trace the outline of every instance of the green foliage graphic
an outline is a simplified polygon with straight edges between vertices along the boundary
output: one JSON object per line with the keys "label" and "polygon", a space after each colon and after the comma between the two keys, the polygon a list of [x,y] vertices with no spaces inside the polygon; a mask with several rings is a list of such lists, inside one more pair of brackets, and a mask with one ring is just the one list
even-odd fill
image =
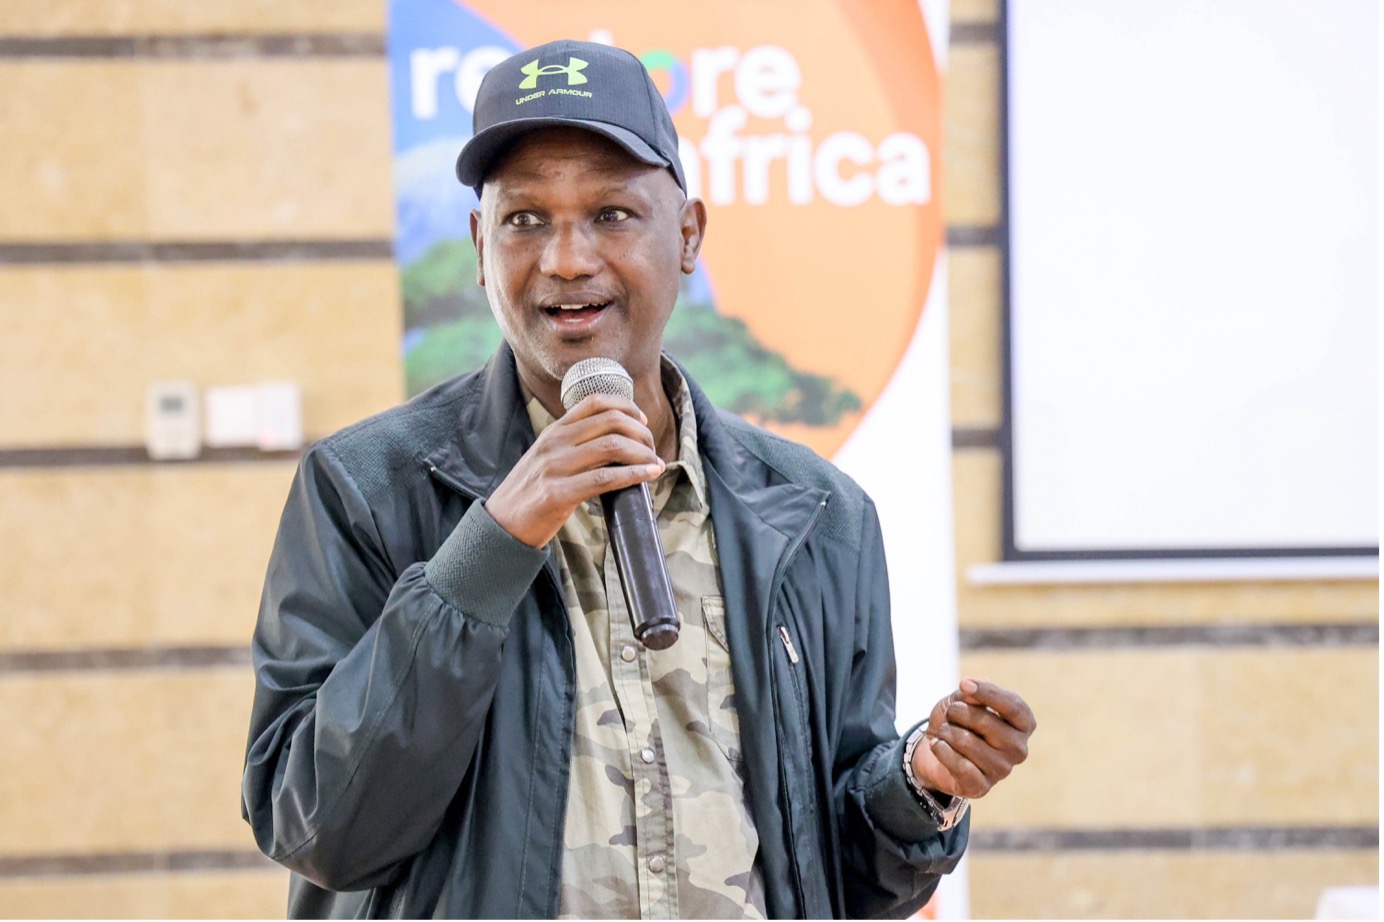
{"label": "green foliage graphic", "polygon": [[[718,315],[712,302],[693,298],[685,280],[665,334],[664,348],[683,363],[716,405],[758,422],[792,422],[825,427],[862,408],[860,397],[827,377],[793,369],[785,358],[759,343],[741,320]],[[440,241],[402,271],[406,337],[405,365],[409,395],[414,395],[456,375],[482,366],[503,339],[490,311],[484,290],[476,284],[476,253],[470,240]]]}

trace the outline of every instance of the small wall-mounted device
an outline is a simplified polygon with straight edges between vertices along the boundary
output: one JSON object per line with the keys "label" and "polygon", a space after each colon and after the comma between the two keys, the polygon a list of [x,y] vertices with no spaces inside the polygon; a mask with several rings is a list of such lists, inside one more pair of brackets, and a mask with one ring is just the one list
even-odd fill
{"label": "small wall-mounted device", "polygon": [[205,443],[210,448],[241,448],[254,446],[257,423],[255,387],[246,385],[212,387],[207,390],[205,396]]}
{"label": "small wall-mounted device", "polygon": [[304,441],[301,402],[301,388],[296,382],[279,381],[260,383],[256,389],[256,414],[257,420],[256,443],[262,451],[296,451],[302,449]]}
{"label": "small wall-mounted device", "polygon": [[201,425],[197,387],[189,381],[161,381],[151,383],[146,390],[145,407],[145,438],[147,452],[152,460],[184,460],[198,457],[201,450]]}
{"label": "small wall-mounted device", "polygon": [[209,388],[205,394],[206,445],[215,448],[257,448],[263,451],[296,451],[303,446],[303,435],[300,386],[294,382],[264,382],[256,385],[240,385]]}

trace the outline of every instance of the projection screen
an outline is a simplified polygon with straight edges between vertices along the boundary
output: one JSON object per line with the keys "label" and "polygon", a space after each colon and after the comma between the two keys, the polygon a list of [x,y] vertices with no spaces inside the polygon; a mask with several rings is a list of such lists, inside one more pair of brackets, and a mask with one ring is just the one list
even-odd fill
{"label": "projection screen", "polygon": [[1001,442],[1006,451],[1006,560],[1349,555],[1378,554],[1378,9],[1373,0],[1203,0],[1175,3],[1044,0],[1006,4],[1007,395]]}

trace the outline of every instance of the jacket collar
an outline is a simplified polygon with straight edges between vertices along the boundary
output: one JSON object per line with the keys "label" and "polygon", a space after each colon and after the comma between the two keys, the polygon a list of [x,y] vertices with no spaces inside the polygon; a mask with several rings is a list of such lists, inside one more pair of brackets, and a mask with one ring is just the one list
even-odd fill
{"label": "jacket collar", "polygon": [[[777,533],[786,543],[796,538],[814,515],[817,508],[829,495],[824,491],[794,483],[735,437],[722,422],[718,411],[684,369],[683,373],[689,387],[698,423],[702,457],[709,481],[719,481],[717,489],[711,489],[713,517],[718,515],[727,503],[741,507],[740,511]],[[721,507],[716,506],[716,499],[721,499]]]}
{"label": "jacket collar", "polygon": [[[507,343],[502,343],[484,367],[461,383],[456,435],[424,459],[481,499],[488,497],[536,439],[518,381],[514,355]],[[730,433],[720,419],[719,413],[681,364],[677,362],[691,396],[714,517],[724,511],[741,526],[752,522],[778,534],[770,543],[786,545],[802,531],[827,493],[792,482]]]}
{"label": "jacket collar", "polygon": [[527,415],[519,386],[514,356],[508,344],[502,342],[485,366],[463,380],[455,435],[427,457],[426,462],[441,471],[479,499],[488,498],[533,442],[535,436]]}

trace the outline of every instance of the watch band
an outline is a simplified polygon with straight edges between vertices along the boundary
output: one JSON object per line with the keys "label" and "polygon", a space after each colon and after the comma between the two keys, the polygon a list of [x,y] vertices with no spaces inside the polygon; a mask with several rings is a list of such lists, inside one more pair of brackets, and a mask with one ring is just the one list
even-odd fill
{"label": "watch band", "polygon": [[937,824],[939,831],[945,831],[957,825],[965,815],[969,807],[969,802],[966,798],[950,794],[946,803],[938,799],[937,795],[923,786],[916,777],[913,770],[912,757],[918,745],[925,737],[929,721],[925,720],[915,728],[906,741],[904,749],[903,769],[910,788],[921,806]]}

